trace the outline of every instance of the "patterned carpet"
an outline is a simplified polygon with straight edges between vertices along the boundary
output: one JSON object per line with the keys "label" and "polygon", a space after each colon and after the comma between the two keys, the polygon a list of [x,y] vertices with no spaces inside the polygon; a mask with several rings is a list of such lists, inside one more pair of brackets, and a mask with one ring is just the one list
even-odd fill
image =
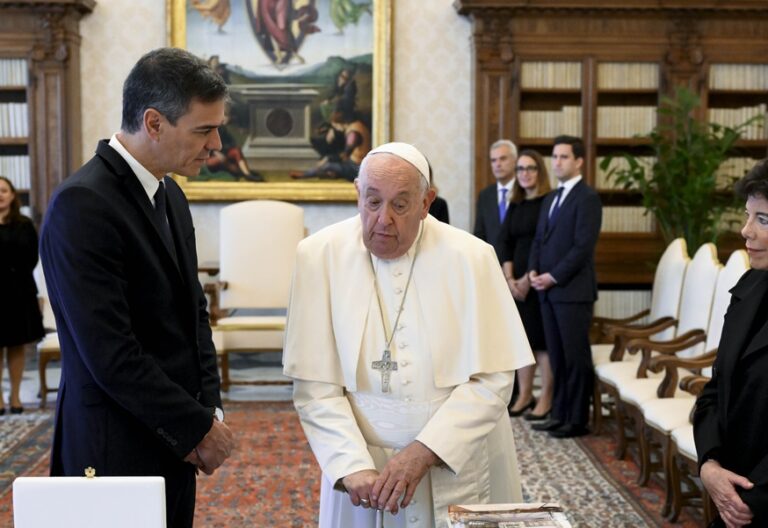
{"label": "patterned carpet", "polygon": [[[239,447],[233,458],[211,477],[201,476],[198,481],[196,527],[286,526],[295,527],[316,526],[316,506],[319,495],[319,471],[304,438],[291,404],[284,402],[234,402],[226,405],[227,420],[239,438]],[[658,514],[663,494],[657,485],[641,488],[632,484],[638,470],[632,463],[615,461],[610,455],[612,447],[606,437],[588,437],[578,440],[553,440],[544,434],[531,431],[527,422],[514,418],[513,423],[523,477],[524,496],[527,501],[557,501],[564,507],[575,527],[699,526],[699,522],[687,512],[679,524],[663,524]],[[16,475],[46,475],[48,468],[48,452],[52,427],[51,414],[37,411],[19,416],[0,418],[0,526],[12,526],[11,483]]]}

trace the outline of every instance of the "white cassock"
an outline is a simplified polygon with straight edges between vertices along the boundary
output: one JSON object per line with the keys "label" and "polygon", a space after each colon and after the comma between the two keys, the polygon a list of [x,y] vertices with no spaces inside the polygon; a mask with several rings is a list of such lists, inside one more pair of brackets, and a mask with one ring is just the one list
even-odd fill
{"label": "white cassock", "polygon": [[[371,369],[371,363],[380,359],[386,343],[369,253],[363,244],[359,215],[324,229],[300,242],[289,307],[284,352],[284,373],[294,379],[294,401],[306,436],[323,472],[320,512],[320,527],[374,527],[376,511],[353,506],[345,493],[332,489],[336,480],[367,468],[381,470],[389,458],[414,440],[424,443],[445,463],[431,468],[419,484],[412,504],[394,516],[385,512],[384,527],[449,526],[447,508],[450,504],[522,502],[513,435],[507,413],[515,370],[534,362],[525,332],[492,247],[469,234],[427,216],[413,274],[391,349],[398,370],[391,373],[391,392],[383,393],[381,372]],[[402,258],[387,260],[372,258],[389,332],[396,319],[416,249],[416,242]]]}

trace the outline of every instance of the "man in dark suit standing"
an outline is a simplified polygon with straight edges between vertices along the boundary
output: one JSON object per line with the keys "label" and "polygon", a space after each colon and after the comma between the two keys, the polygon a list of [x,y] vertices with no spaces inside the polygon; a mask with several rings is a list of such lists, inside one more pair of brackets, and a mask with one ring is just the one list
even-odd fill
{"label": "man in dark suit standing", "polygon": [[584,162],[585,150],[582,140],[571,136],[558,136],[555,141],[552,157],[552,168],[559,182],[558,188],[544,199],[529,262],[529,276],[532,287],[539,292],[547,347],[554,377],[554,398],[550,421],[532,426],[538,430],[547,430],[552,437],[561,438],[580,436],[588,433],[589,400],[593,389],[594,378],[589,339],[589,330],[597,289],[594,261],[595,248],[601,227],[602,207],[598,194],[584,182],[581,173]]}
{"label": "man in dark suit standing", "polygon": [[227,459],[233,447],[233,435],[223,421],[217,367],[204,296],[197,277],[197,259],[193,224],[186,197],[167,173],[195,176],[213,150],[222,148],[217,128],[223,123],[228,93],[224,81],[203,62],[184,50],[165,48],[149,52],[138,61],[124,83],[121,132],[98,144],[95,156],[56,190],[49,207],[41,237],[42,261],[59,334],[63,363],[51,460],[51,475],[79,476],[91,465],[99,476],[162,476],[165,480],[168,527],[192,527],[197,470],[210,474]]}
{"label": "man in dark suit standing", "polygon": [[499,233],[505,216],[511,202],[517,156],[517,149],[513,142],[503,139],[495,142],[490,149],[490,160],[492,169],[496,182],[486,187],[479,193],[476,208],[476,219],[473,234],[495,247],[497,255],[501,260],[500,251]]}

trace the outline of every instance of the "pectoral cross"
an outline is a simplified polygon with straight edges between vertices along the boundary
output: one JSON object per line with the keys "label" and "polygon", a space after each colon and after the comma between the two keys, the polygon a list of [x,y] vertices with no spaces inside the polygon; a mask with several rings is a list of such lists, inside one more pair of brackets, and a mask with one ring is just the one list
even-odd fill
{"label": "pectoral cross", "polygon": [[385,349],[381,360],[375,361],[372,362],[372,369],[381,371],[382,383],[382,392],[385,393],[390,392],[390,373],[397,370],[398,366],[397,362],[391,360],[391,353],[389,349]]}

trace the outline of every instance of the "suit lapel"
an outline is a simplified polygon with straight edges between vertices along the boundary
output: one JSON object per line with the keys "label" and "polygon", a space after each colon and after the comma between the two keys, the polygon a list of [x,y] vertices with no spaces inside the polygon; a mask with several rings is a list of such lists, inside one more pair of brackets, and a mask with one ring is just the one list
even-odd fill
{"label": "suit lapel", "polygon": [[161,257],[169,268],[174,270],[171,274],[181,279],[180,269],[173,257],[153,219],[154,211],[145,191],[138,179],[125,160],[113,149],[109,146],[107,141],[101,140],[97,147],[97,154],[110,166],[121,181],[135,206],[139,210],[145,221],[150,238],[162,247]]}

